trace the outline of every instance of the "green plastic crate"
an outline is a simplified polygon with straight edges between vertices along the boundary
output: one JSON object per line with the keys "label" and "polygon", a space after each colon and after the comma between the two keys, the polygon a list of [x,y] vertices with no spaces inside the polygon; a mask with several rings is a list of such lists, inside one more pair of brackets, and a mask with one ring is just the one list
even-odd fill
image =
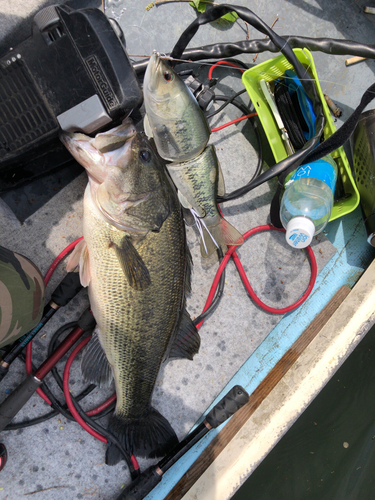
{"label": "green plastic crate", "polygon": [[[284,76],[284,71],[293,67],[282,54],[277,57],[253,67],[243,73],[242,80],[261,122],[273,153],[276,163],[282,160],[288,156],[284,144],[272,113],[266,101],[260,86],[260,80],[264,79],[269,82]],[[330,221],[353,211],[359,204],[360,197],[352,175],[349,163],[343,147],[341,147],[331,153],[338,166],[346,195],[350,193],[350,197],[335,202],[331,214]],[[331,113],[325,100],[318,79],[312,55],[307,49],[294,49],[294,53],[298,59],[308,70],[315,82],[317,91],[323,105],[323,110],[326,120],[324,128],[324,135],[325,139],[332,135],[336,130]]]}

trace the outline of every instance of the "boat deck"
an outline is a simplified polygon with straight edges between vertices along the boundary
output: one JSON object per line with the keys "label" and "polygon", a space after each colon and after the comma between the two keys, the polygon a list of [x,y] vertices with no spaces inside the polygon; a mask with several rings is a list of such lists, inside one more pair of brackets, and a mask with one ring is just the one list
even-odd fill
{"label": "boat deck", "polygon": [[[193,361],[171,361],[162,368],[154,393],[153,404],[171,423],[180,439],[190,431],[205,412],[235,384],[241,384],[251,395],[251,408],[207,435],[168,471],[148,499],[206,498],[227,499],[232,495],[304,410],[375,322],[373,310],[373,260],[375,251],[367,242],[360,211],[358,209],[330,223],[324,233],[315,238],[312,247],[318,264],[318,276],[312,294],[299,309],[285,315],[274,315],[263,311],[249,299],[232,261],[228,265],[223,299],[214,314],[207,319],[200,330],[202,341],[200,352]],[[8,464],[0,476],[0,498],[15,500],[34,491],[38,499],[92,498],[96,500],[115,498],[130,479],[124,463],[111,468],[104,464],[105,446],[88,435],[79,426],[58,416],[40,425],[13,432],[4,432],[1,439],[9,450]],[[84,172],[20,224],[12,214],[0,218],[1,244],[30,258],[44,273],[64,247],[82,234],[82,196],[87,180]],[[274,28],[279,35],[293,34],[315,37],[345,38],[371,44],[373,38],[373,20],[360,9],[365,2],[316,0],[301,2],[252,2],[251,9],[270,25],[279,16]],[[251,237],[238,252],[254,290],[268,305],[282,308],[296,300],[306,288],[310,277],[310,268],[306,254],[288,247],[281,233],[265,232]],[[188,3],[168,3],[145,10],[148,1],[108,0],[105,13],[118,20],[125,34],[128,52],[134,61],[156,50],[169,53],[180,34],[197,15]],[[336,120],[338,128],[358,104],[361,96],[373,81],[374,61],[367,60],[352,66],[345,66],[346,56],[335,56],[314,52],[313,56],[322,89],[343,111],[342,119]],[[212,135],[225,177],[227,192],[247,183],[257,164],[257,144],[250,124],[241,123]],[[276,183],[271,181],[238,200],[223,205],[224,216],[243,233],[249,229],[269,222],[269,206]],[[192,292],[188,299],[188,307],[193,318],[201,312],[217,268],[217,258],[201,259],[196,231],[189,227],[187,231],[194,264]],[[83,290],[64,310],[59,311],[34,342],[34,364],[43,362],[49,339],[60,325],[77,319],[89,303]],[[201,27],[191,43],[192,47],[218,42],[264,37],[241,21],[231,26],[209,25]],[[236,71],[216,68],[214,76],[219,78],[216,93],[229,95],[244,88]],[[0,387],[1,401],[24,378],[23,364],[17,361]],[[21,421],[50,411],[35,394],[16,419]],[[83,387],[78,364],[72,369],[71,388],[74,394]],[[88,409],[104,400],[110,392],[94,391],[85,404]],[[225,114],[211,124],[217,126],[239,116],[239,111],[228,107]],[[63,263],[56,271],[47,290],[47,299],[65,272]],[[264,169],[273,165],[273,157],[263,135]],[[0,13],[11,18],[13,14],[8,2],[0,0]],[[38,191],[34,182],[24,193],[30,201]],[[9,192],[3,199],[16,212],[15,198]],[[25,17],[42,6],[32,1],[24,12]],[[257,55],[257,64],[275,55],[265,53]],[[254,54],[239,56],[247,64],[253,64]],[[206,77],[209,66],[197,64],[201,76]],[[249,6],[245,0],[237,0],[236,5]],[[142,470],[150,461],[140,460]],[[47,382],[57,391],[53,379]]]}

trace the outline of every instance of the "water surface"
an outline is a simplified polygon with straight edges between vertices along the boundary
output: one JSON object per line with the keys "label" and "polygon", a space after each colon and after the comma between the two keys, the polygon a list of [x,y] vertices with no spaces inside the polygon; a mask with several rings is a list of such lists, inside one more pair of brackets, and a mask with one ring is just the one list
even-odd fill
{"label": "water surface", "polygon": [[232,500],[375,500],[375,325],[307,409],[234,496]]}

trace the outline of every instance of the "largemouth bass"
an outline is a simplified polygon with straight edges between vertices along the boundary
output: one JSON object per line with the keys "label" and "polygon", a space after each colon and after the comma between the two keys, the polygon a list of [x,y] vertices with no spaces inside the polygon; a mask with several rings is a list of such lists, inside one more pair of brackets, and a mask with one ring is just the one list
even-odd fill
{"label": "largemouth bass", "polygon": [[214,252],[216,248],[224,244],[231,245],[235,245],[243,242],[242,235],[231,225],[223,218],[218,209],[216,201],[219,180],[217,167],[218,161],[214,146],[211,145],[206,148],[202,154],[190,161],[180,164],[172,163],[167,166],[170,175],[175,185],[178,186],[178,192],[181,203],[186,208],[193,209],[194,211],[201,220],[201,230],[202,234],[201,243],[201,252],[203,256],[209,255]]}
{"label": "largemouth bass", "polygon": [[183,207],[192,211],[201,235],[201,255],[206,257],[213,253],[215,249],[227,245],[238,245],[244,242],[242,235],[220,215],[216,200],[218,194],[223,196],[225,192],[224,181],[216,154],[212,146],[206,148],[210,133],[205,117],[196,99],[180,77],[155,51],[150,59],[144,78],[144,100],[146,112],[144,124],[146,134],[154,139],[159,155],[163,158],[172,162],[166,166],[178,191],[178,196]]}
{"label": "largemouth bass", "polygon": [[[177,443],[177,437],[167,420],[151,406],[151,397],[162,360],[171,357],[192,359],[200,344],[199,334],[185,309],[185,296],[190,286],[190,255],[187,249],[185,231],[175,188],[166,174],[164,166],[143,134],[136,133],[129,120],[121,126],[105,134],[98,134],[94,139],[78,134],[63,135],[62,140],[73,155],[87,170],[90,181],[85,191],[83,224],[84,242],[71,258],[69,268],[75,267],[79,260],[82,285],[88,285],[90,304],[97,326],[92,339],[89,343],[82,360],[82,371],[85,379],[101,386],[108,385],[114,376],[117,398],[116,407],[108,428],[123,444],[129,452],[144,457],[162,456]],[[108,445],[106,463],[112,465],[120,460],[120,454],[113,445]]]}
{"label": "largemouth bass", "polygon": [[176,72],[160,58],[159,54],[154,52],[151,57],[145,74],[143,87],[146,112],[145,123],[145,133],[154,138],[159,155],[166,160],[174,162],[183,162],[198,156],[204,149],[210,137],[210,131],[202,110],[190,90]]}

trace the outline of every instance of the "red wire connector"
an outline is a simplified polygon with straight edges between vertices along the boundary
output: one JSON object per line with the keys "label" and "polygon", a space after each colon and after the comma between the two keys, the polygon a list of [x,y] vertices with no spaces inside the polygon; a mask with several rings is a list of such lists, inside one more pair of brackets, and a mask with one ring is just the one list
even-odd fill
{"label": "red wire connector", "polygon": [[211,133],[214,132],[216,132],[225,128],[231,125],[244,120],[250,118],[254,117],[258,115],[257,113],[250,113],[252,114],[245,115],[229,122],[212,129],[211,128]]}
{"label": "red wire connector", "polygon": [[217,66],[222,65],[229,66],[237,69],[243,73],[245,70],[236,64],[229,62],[231,61],[220,60],[210,67],[210,69],[208,73],[208,79],[211,80],[213,71]]}
{"label": "red wire connector", "polygon": [[7,451],[5,445],[2,443],[0,443],[0,471],[5,467],[7,460]]}
{"label": "red wire connector", "polygon": [[[228,250],[221,263],[216,274],[207,299],[203,312],[208,308],[214,298],[219,281],[222,273],[230,258],[232,257],[243,281],[244,285],[250,296],[258,305],[268,312],[276,314],[284,314],[293,310],[300,306],[307,298],[310,294],[316,281],[317,271],[317,266],[315,256],[310,246],[306,248],[310,259],[312,270],[309,284],[303,295],[293,304],[287,307],[278,309],[268,306],[259,299],[252,288],[248,280],[245,272],[236,251],[237,246],[231,246]],[[270,230],[280,231],[285,233],[285,230],[277,228],[271,225],[262,225],[254,228],[245,233],[242,237],[246,240],[252,235],[258,232]],[[204,319],[197,326],[198,330],[202,326]]]}

